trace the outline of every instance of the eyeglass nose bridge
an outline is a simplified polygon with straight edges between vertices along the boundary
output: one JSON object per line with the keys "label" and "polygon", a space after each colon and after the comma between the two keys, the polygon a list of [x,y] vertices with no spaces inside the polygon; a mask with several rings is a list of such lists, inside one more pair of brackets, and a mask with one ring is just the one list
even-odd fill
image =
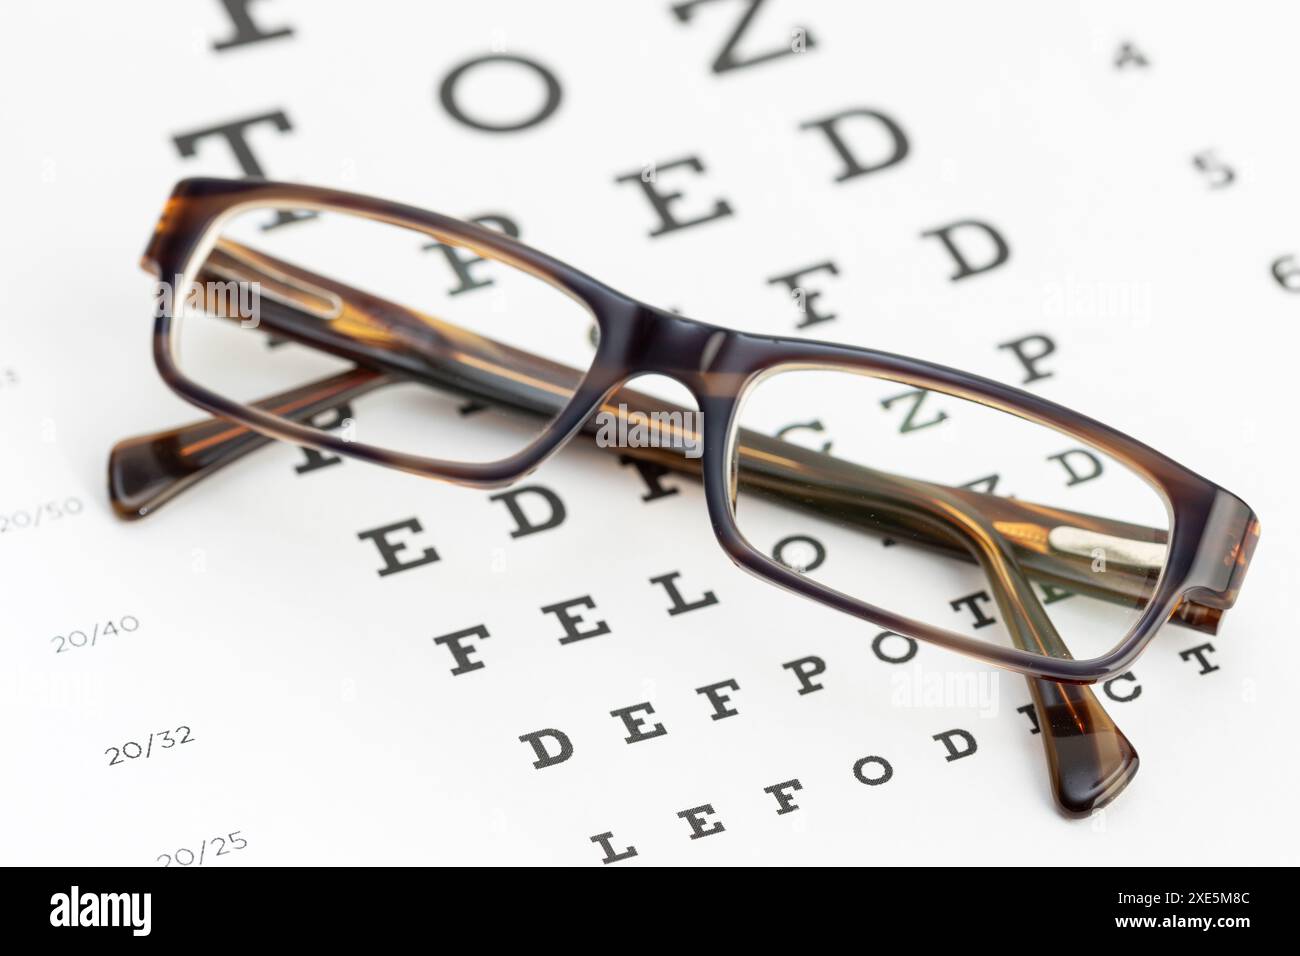
{"label": "eyeglass nose bridge", "polygon": [[730,330],[649,306],[639,305],[629,322],[619,324],[612,334],[614,357],[619,380],[623,383],[644,375],[659,375],[675,381],[687,389],[701,408],[711,396],[724,393],[725,387],[712,367],[724,346],[736,334]]}

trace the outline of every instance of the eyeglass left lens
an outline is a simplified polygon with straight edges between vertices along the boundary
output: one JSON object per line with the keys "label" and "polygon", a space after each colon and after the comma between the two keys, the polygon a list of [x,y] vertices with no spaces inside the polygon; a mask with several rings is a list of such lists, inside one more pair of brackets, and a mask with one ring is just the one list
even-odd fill
{"label": "eyeglass left lens", "polygon": [[[386,451],[463,463],[486,463],[508,458],[535,442],[571,400],[592,361],[597,341],[595,320],[585,306],[542,277],[449,240],[350,213],[257,208],[232,216],[194,274],[167,291],[174,320],[174,353],[181,372],[193,382],[229,400],[250,404],[290,393],[359,364],[390,374],[392,380],[337,408],[319,410],[303,423]],[[273,403],[277,414],[295,418],[293,402]]]}
{"label": "eyeglass left lens", "polygon": [[1106,452],[1047,426],[951,394],[931,393],[848,369],[790,367],[763,377],[744,394],[734,439],[735,519],[750,546],[828,590],[931,627],[1043,656],[1093,659],[1114,649],[1140,618],[1155,591],[1167,557],[1169,510],[1163,496],[1138,473]]}

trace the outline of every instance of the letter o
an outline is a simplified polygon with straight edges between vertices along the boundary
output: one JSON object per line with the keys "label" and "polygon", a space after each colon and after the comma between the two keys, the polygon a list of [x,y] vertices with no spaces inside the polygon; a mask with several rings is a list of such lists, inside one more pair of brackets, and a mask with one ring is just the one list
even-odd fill
{"label": "letter o", "polygon": [[[807,535],[791,535],[778,542],[774,547],[773,558],[782,565],[799,573],[808,573],[821,566],[826,557],[825,547],[816,539]],[[787,547],[797,543],[803,543],[811,546],[813,553],[811,561],[806,565],[797,567],[784,559],[784,552]]]}
{"label": "letter o", "polygon": [[[887,782],[893,777],[893,770],[891,765],[885,758],[878,756],[867,756],[860,759],[854,764],[853,771],[854,775],[861,783],[871,786],[877,786]],[[880,775],[875,777],[867,777],[863,771],[865,766],[871,762],[879,765],[882,771]]]}
{"label": "letter o", "polygon": [[[560,84],[554,74],[537,62],[523,57],[509,54],[492,54],[464,62],[447,74],[440,87],[439,95],[441,103],[450,116],[462,124],[484,132],[499,133],[515,132],[540,124],[550,117],[559,106],[562,96]],[[489,62],[502,62],[519,64],[536,72],[545,85],[546,99],[540,110],[533,115],[514,123],[494,124],[472,118],[463,111],[456,100],[456,85],[470,69]]]}
{"label": "letter o", "polygon": [[[872,648],[875,655],[882,661],[895,664],[899,664],[907,662],[914,658],[918,650],[918,644],[916,640],[896,632],[886,630],[881,632],[873,639]],[[892,637],[898,638],[907,644],[906,648],[900,655],[892,656],[885,653],[882,647],[886,639]]]}

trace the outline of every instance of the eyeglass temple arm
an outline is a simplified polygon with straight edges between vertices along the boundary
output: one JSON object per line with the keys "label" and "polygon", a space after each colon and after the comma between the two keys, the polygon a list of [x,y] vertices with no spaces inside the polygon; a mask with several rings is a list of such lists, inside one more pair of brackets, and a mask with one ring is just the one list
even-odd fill
{"label": "eyeglass temple arm", "polygon": [[[847,482],[827,501],[861,507],[865,486],[890,489],[894,513],[907,518],[899,525],[915,539],[979,561],[993,586],[1000,610],[1018,646],[1064,657],[1069,655],[1000,535],[978,512],[951,499],[954,490],[871,471],[744,430],[740,438],[741,475],[751,472],[754,458],[789,453],[818,456],[819,463],[846,471]],[[1067,813],[1086,813],[1117,795],[1137,769],[1137,754],[1086,687],[1029,679],[1044,724],[1042,729],[1057,801]],[[114,451],[110,469],[115,505],[123,516],[141,516],[207,474],[270,440],[234,424],[206,422],[121,443]],[[305,419],[390,381],[383,374],[360,368],[258,403],[286,417]],[[383,309],[365,309],[364,294],[262,256],[273,271],[262,273],[273,280],[292,275],[311,278],[313,296],[324,288],[345,291],[332,329],[354,304],[372,316],[400,316],[403,310],[386,302]],[[475,351],[500,360],[503,349],[511,362],[541,374],[539,381],[560,378],[568,395],[580,374],[486,340],[477,340]],[[824,469],[795,476],[795,490],[806,492],[810,476],[823,492],[830,488]],[[651,408],[654,401],[625,389],[616,401],[641,408]],[[791,500],[780,488],[783,476],[768,469],[766,491]],[[414,315],[417,337],[426,338],[431,326],[444,325],[427,317]],[[261,255],[237,246],[233,249],[240,266]],[[955,534],[949,516],[955,511],[961,517]],[[454,327],[453,338],[478,338]],[[680,457],[687,471],[698,470],[698,464]],[[291,304],[288,311],[301,314],[301,301]],[[221,275],[222,256],[214,255]]]}

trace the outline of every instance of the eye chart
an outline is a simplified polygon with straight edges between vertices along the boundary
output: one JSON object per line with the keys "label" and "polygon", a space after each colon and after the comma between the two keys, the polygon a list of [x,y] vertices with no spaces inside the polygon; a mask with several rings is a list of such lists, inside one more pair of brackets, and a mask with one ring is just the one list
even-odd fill
{"label": "eye chart", "polygon": [[[175,865],[426,863],[611,865],[877,863],[1298,863],[1292,681],[1299,665],[1293,371],[1300,324],[1300,145],[1294,123],[1296,10],[1283,4],[1244,4],[1228,22],[1212,4],[866,4],[740,0],[466,4],[155,1],[135,4],[29,3],[12,12],[0,46],[5,147],[0,153],[0,448],[0,669],[5,863]],[[880,630],[748,577],[715,544],[700,489],[685,477],[640,469],[580,439],[508,493],[467,490],[281,444],[249,456],[138,523],[115,519],[105,495],[105,461],[114,442],[204,417],[163,386],[150,357],[150,281],[137,262],[174,182],[199,175],[264,177],[349,189],[492,224],[628,293],[695,318],[756,332],[833,340],[929,359],[1028,389],[1128,432],[1239,495],[1261,516],[1263,539],[1239,600],[1215,636],[1167,625],[1129,673],[1093,690],[1142,756],[1141,770],[1116,802],[1084,821],[1055,811],[1025,679]],[[887,433],[882,455],[942,426],[942,401],[920,396],[862,411]],[[1081,479],[1069,463],[1007,447],[997,469],[1006,484]],[[491,274],[429,252],[428,267],[440,284]],[[949,627],[974,628],[979,604],[956,601]],[[819,442],[816,408],[800,441]]]}

